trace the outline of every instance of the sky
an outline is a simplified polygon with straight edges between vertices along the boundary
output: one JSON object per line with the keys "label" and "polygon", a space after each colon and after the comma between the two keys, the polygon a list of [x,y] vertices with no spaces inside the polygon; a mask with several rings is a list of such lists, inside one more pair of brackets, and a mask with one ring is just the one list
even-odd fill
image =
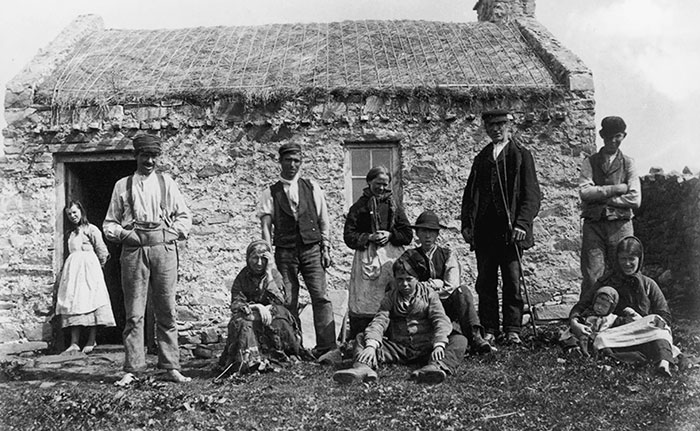
{"label": "sky", "polygon": [[[536,0],[536,17],[565,46],[578,55],[594,73],[597,126],[605,115],[617,115],[626,119],[629,134],[621,149],[636,160],[640,175],[649,171],[650,167],[661,167],[667,172],[680,171],[687,166],[695,173],[700,172],[700,145],[696,130],[700,117],[700,29],[697,22],[700,11],[700,2],[696,0]],[[368,19],[419,19],[435,21],[467,22],[476,20],[476,13],[472,9],[477,0],[138,0],[106,1],[102,0],[15,0],[0,2],[0,83],[6,84],[44,47],[80,14],[96,14],[102,17],[107,28],[155,29],[222,25],[226,26],[300,22],[326,22]],[[4,91],[0,91],[0,103],[4,104]],[[4,118],[0,118],[0,129],[5,127]]]}

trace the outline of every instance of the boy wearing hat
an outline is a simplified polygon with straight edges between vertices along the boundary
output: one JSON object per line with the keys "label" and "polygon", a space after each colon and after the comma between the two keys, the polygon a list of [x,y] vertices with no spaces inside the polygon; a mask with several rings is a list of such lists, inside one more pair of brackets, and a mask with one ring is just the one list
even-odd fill
{"label": "boy wearing hat", "polygon": [[412,227],[420,243],[419,247],[405,251],[401,257],[405,258],[417,275],[418,281],[438,293],[440,299],[447,315],[453,322],[459,323],[462,334],[466,336],[474,353],[488,353],[492,352],[492,346],[482,338],[482,329],[474,304],[473,297],[467,286],[460,285],[460,267],[457,259],[450,249],[438,246],[436,242],[440,232],[445,226],[441,225],[437,216],[434,212],[427,210],[420,214]]}
{"label": "boy wearing hat", "polygon": [[116,384],[120,386],[128,385],[136,379],[136,374],[146,368],[144,344],[144,319],[147,297],[150,289],[155,317],[158,352],[158,367],[167,370],[167,378],[175,382],[185,382],[191,380],[180,373],[178,338],[176,319],[175,300],[178,262],[176,241],[187,238],[192,222],[191,214],[177,185],[169,175],[155,172],[157,160],[161,153],[161,139],[156,135],[139,135],[133,139],[134,152],[138,170],[132,175],[121,179],[115,184],[110,203],[103,225],[103,230],[107,239],[122,245],[120,262],[126,317],[126,322],[123,335],[125,352],[124,376]]}
{"label": "boy wearing hat", "polygon": [[584,220],[582,231],[581,270],[583,278],[581,288],[581,295],[588,291],[611,265],[617,243],[622,239],[633,234],[633,210],[638,209],[641,203],[641,187],[633,159],[623,154],[619,148],[626,135],[626,124],[622,118],[610,115],[602,120],[600,134],[604,144],[600,151],[583,160],[579,181],[579,193],[582,203],[582,212],[581,216]]}
{"label": "boy wearing hat", "polygon": [[416,382],[434,384],[442,382],[448,374],[453,374],[455,369],[461,361],[467,348],[467,341],[465,337],[452,331],[452,326],[443,308],[437,292],[422,283],[418,282],[417,275],[403,255],[394,262],[392,268],[394,276],[375,316],[364,332],[357,335],[354,345],[354,363],[352,368],[334,372],[333,379],[340,383],[347,383],[376,381],[378,377],[374,368],[381,363],[394,363],[405,364],[412,363],[427,364],[411,373],[410,378]]}
{"label": "boy wearing hat", "polygon": [[261,221],[262,238],[274,246],[276,266],[282,275],[285,286],[285,301],[293,315],[298,319],[299,273],[303,277],[311,298],[316,339],[316,346],[313,352],[316,357],[336,348],[335,328],[332,304],[327,294],[327,285],[325,270],[331,265],[330,252],[330,225],[327,206],[323,191],[315,181],[300,177],[302,158],[301,146],[295,142],[283,144],[279,149],[280,179],[273,185],[263,190],[259,202],[257,215]]}
{"label": "boy wearing hat", "polygon": [[486,332],[485,339],[493,345],[500,326],[498,288],[498,271],[500,267],[502,281],[502,303],[503,329],[506,343],[520,344],[523,304],[519,283],[521,271],[519,253],[534,244],[532,229],[534,219],[540,208],[540,191],[532,153],[511,135],[510,114],[504,110],[493,110],[482,113],[483,123],[491,142],[475,156],[463,195],[461,217],[463,238],[476,253],[478,271],[476,290],[479,297],[479,318]]}

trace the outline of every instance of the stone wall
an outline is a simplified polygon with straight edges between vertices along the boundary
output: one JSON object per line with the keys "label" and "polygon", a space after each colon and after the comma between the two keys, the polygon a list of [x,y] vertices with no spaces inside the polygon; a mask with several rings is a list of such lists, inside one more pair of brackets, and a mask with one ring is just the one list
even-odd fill
{"label": "stone wall", "polygon": [[576,180],[581,159],[594,149],[594,105],[591,92],[501,97],[497,100],[442,96],[405,98],[396,96],[337,97],[319,101],[312,98],[253,104],[238,100],[218,101],[202,106],[179,103],[156,106],[121,106],[37,111],[13,121],[4,132],[6,147],[0,166],[0,226],[5,233],[0,242],[0,342],[16,339],[47,339],[46,318],[50,311],[54,277],[52,264],[56,219],[53,155],[59,152],[105,153],[126,148],[128,137],[140,132],[159,133],[165,140],[161,168],[177,180],[195,216],[191,236],[181,247],[180,278],[177,297],[179,317],[189,341],[217,339],[227,321],[229,295],[223,281],[234,276],[244,265],[244,250],[250,239],[259,237],[259,223],[254,214],[259,191],[278,177],[277,147],[290,138],[304,142],[304,171],[318,180],[325,189],[331,216],[334,267],[329,269],[330,289],[346,289],[353,254],[342,242],[344,195],[344,141],[380,138],[399,138],[403,203],[411,221],[424,209],[433,208],[450,228],[442,233],[442,242],[457,251],[463,268],[463,282],[472,287],[476,276],[476,261],[459,236],[459,213],[462,193],[474,155],[488,142],[478,113],[496,105],[509,107],[515,115],[516,130],[535,155],[543,196],[542,209],[535,223],[536,246],[526,253],[525,270],[534,301],[559,301],[578,292],[579,219]]}
{"label": "stone wall", "polygon": [[635,233],[642,241],[645,247],[644,273],[656,280],[667,298],[675,317],[700,318],[700,177],[688,173],[683,175],[675,174],[665,175],[661,172],[642,177],[642,204],[634,221]]}

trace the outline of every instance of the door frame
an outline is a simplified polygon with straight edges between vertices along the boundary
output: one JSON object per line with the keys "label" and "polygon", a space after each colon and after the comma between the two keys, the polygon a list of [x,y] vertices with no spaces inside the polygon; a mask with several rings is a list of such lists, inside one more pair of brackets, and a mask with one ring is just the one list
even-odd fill
{"label": "door frame", "polygon": [[70,180],[66,166],[67,163],[82,163],[112,161],[126,161],[134,159],[134,153],[130,150],[124,151],[114,151],[98,153],[54,153],[55,191],[55,212],[56,216],[55,223],[54,248],[53,269],[54,275],[58,276],[62,268],[65,256],[64,243],[64,235],[65,231],[63,211],[66,204],[67,189],[70,185]]}

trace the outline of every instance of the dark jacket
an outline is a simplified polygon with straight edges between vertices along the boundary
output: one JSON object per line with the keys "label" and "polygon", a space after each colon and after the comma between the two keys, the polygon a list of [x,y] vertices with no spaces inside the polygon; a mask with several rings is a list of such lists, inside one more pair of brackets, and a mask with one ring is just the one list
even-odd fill
{"label": "dark jacket", "polygon": [[362,250],[367,247],[369,235],[379,230],[385,230],[391,232],[390,243],[395,246],[409,245],[413,237],[413,231],[402,207],[392,202],[392,196],[377,199],[377,214],[379,222],[377,229],[373,229],[372,216],[370,206],[371,195],[367,188],[363,194],[350,208],[344,226],[344,240],[347,246],[356,250]]}
{"label": "dark jacket", "polygon": [[447,345],[449,336],[453,328],[449,319],[446,315],[444,309],[437,293],[431,289],[419,283],[407,309],[403,310],[397,306],[401,298],[401,293],[392,281],[390,290],[386,293],[380,305],[379,310],[365,331],[365,340],[374,340],[381,344],[384,336],[397,343],[419,349],[433,346],[437,343],[443,343]]}
{"label": "dark jacket", "polygon": [[[541,195],[533,157],[529,151],[519,143],[517,139],[511,138],[509,142],[498,156],[498,165],[501,175],[501,180],[505,188],[508,212],[510,215],[513,227],[518,227],[526,232],[526,239],[519,244],[524,250],[534,245],[533,228],[533,221],[539,211]],[[482,205],[488,204],[488,199],[499,200],[497,206],[501,199],[500,193],[496,196],[481,196],[478,185],[479,181],[485,181],[495,166],[493,158],[493,142],[481,150],[475,158],[471,170],[464,192],[462,202],[461,216],[462,230],[468,229],[473,232],[476,226],[477,217]],[[472,249],[479,246],[473,241]]]}
{"label": "dark jacket", "polygon": [[283,280],[281,275],[277,269],[273,269],[269,275],[267,273],[260,275],[254,275],[246,265],[239,273],[232,284],[231,291],[231,310],[236,311],[244,309],[251,303],[259,303],[265,305],[285,305],[284,286]]}

